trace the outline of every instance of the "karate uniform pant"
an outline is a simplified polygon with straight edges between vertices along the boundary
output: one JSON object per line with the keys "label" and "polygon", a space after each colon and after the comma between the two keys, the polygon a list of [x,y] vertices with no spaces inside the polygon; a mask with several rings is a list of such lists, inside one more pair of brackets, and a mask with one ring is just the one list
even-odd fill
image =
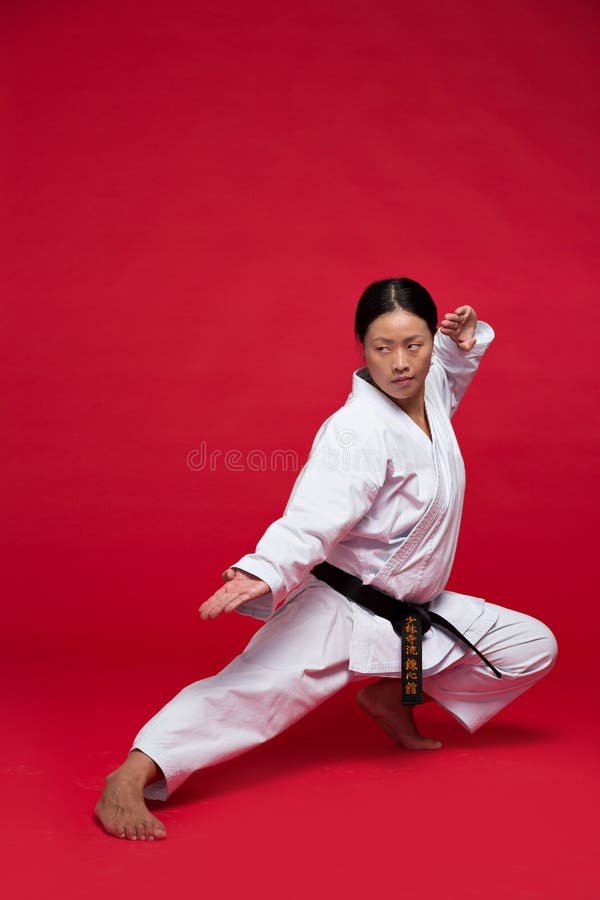
{"label": "karate uniform pant", "polygon": [[[308,591],[287,601],[253,636],[243,652],[219,673],[188,685],[160,710],[138,733],[131,748],[145,752],[161,769],[165,778],[145,787],[146,798],[164,800],[196,770],[230,759],[274,737],[351,682],[372,678],[374,673],[359,673],[349,670],[349,653],[353,618],[351,602],[327,587],[322,590]],[[544,676],[554,665],[558,648],[554,636],[544,624],[525,614],[486,603],[498,616],[496,623],[475,645],[503,675],[499,680],[466,644],[462,655],[452,651],[450,663],[436,665],[430,674],[423,668],[423,691],[447,710],[471,733]],[[379,673],[388,677],[401,677],[400,665],[397,673]]]}

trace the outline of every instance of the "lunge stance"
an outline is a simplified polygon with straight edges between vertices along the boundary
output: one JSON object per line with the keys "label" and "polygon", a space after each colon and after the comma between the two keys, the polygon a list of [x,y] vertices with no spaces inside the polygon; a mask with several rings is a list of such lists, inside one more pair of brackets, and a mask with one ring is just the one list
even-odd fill
{"label": "lunge stance", "polygon": [[468,305],[446,314],[438,327],[437,309],[429,293],[415,280],[400,278],[374,282],[360,296],[354,326],[366,365],[354,372],[349,399],[318,429],[309,458],[296,481],[282,517],[268,527],[253,553],[244,556],[223,573],[224,583],[199,609],[203,620],[234,610],[265,621],[243,650],[223,671],[185,687],[140,730],[124,763],[109,776],[95,812],[108,833],[137,841],[165,838],[165,826],[147,809],[145,798],[166,800],[192,772],[233,757],[275,736],[350,682],[383,676],[358,690],[357,701],[399,744],[408,749],[438,750],[440,742],[419,734],[412,713],[414,703],[433,699],[472,733],[547,673],[555,663],[557,648],[553,633],[537,619],[476,597],[446,591],[458,537],[464,490],[464,465],[450,421],[495,333]]}

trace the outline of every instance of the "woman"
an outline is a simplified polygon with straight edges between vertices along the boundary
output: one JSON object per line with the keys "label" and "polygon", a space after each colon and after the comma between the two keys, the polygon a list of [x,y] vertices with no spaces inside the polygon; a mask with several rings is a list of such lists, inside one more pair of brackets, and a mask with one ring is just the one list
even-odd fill
{"label": "woman", "polygon": [[233,757],[279,733],[351,681],[384,675],[358,692],[358,703],[406,749],[439,749],[441,742],[419,735],[411,710],[422,685],[424,701],[433,699],[448,710],[471,733],[550,670],[556,661],[556,641],[547,627],[531,617],[469,596],[445,590],[456,548],[464,491],[464,467],[450,420],[495,333],[467,305],[445,315],[438,331],[436,306],[426,289],[409,278],[378,281],[367,288],[357,306],[355,328],[367,365],[355,372],[348,401],[319,428],[308,460],[294,486],[283,516],[267,529],[253,554],[245,555],[222,574],[226,583],[199,608],[203,620],[234,610],[265,620],[244,651],[218,674],[187,686],[141,729],[124,764],[109,776],[95,812],[109,834],[136,840],[165,838],[164,825],[146,809],[145,798],[166,799],[193,771]]}

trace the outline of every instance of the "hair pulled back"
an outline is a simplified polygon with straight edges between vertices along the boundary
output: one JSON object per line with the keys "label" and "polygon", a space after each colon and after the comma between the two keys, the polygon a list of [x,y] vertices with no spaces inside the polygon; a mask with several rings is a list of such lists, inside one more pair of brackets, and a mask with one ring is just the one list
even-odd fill
{"label": "hair pulled back", "polygon": [[436,305],[427,290],[418,282],[409,278],[402,277],[377,281],[369,285],[361,296],[357,306],[355,318],[355,333],[360,343],[364,343],[365,336],[370,324],[380,315],[400,309],[420,317],[427,324],[432,336],[436,333],[438,316]]}

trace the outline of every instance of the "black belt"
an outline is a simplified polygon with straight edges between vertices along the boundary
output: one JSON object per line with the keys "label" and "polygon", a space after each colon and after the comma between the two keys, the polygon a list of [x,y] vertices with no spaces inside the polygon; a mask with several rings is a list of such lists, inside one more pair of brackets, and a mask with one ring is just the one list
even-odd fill
{"label": "black belt", "polygon": [[422,637],[434,623],[448,631],[474,651],[499,679],[503,676],[472,643],[450,622],[438,614],[428,610],[430,603],[420,604],[399,600],[378,590],[370,585],[364,585],[360,579],[336,567],[325,561],[312,568],[312,574],[349,599],[391,622],[394,630],[402,640],[402,696],[404,705],[415,705],[422,702]]}

